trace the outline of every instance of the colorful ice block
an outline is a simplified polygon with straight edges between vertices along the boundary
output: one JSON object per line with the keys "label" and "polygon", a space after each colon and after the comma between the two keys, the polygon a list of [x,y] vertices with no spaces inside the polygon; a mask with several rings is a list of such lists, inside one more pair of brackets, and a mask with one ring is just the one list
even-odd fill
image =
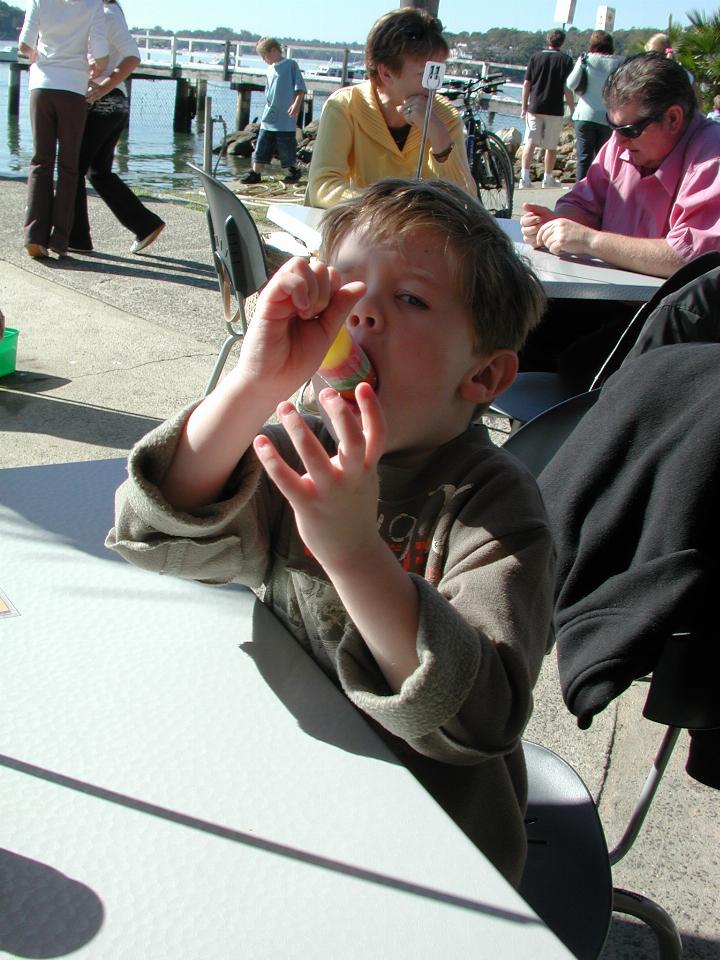
{"label": "colorful ice block", "polygon": [[367,356],[351,336],[347,328],[343,326],[322,362],[318,372],[320,379],[346,399],[353,399],[356,386],[363,381],[375,386],[377,382],[377,377]]}

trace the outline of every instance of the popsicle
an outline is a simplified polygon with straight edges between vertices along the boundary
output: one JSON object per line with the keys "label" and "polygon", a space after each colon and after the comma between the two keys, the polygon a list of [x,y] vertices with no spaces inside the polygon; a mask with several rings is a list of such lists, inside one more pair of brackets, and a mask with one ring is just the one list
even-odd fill
{"label": "popsicle", "polygon": [[355,387],[362,382],[368,382],[374,387],[377,382],[377,377],[368,358],[350,334],[347,328],[342,326],[316,374],[326,385],[335,389],[340,395],[349,400],[354,399]]}

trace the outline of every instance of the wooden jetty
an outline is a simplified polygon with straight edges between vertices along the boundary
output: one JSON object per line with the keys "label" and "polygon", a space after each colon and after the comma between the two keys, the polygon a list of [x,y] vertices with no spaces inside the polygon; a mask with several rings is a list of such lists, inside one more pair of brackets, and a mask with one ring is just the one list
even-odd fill
{"label": "wooden jetty", "polygon": [[[220,41],[214,38],[186,38],[174,36],[153,35],[148,32],[134,35],[141,53],[141,64],[126,82],[131,97],[132,80],[172,81],[176,84],[173,117],[173,130],[190,133],[193,117],[203,118],[208,83],[225,83],[238,94],[234,128],[243,129],[250,120],[250,102],[252,93],[265,90],[265,67],[241,66],[243,48],[249,48],[254,54],[255,42],[239,41]],[[332,68],[320,69],[315,73],[304,70],[303,75],[308,88],[304,113],[299,119],[299,125],[305,125],[313,119],[313,101],[316,94],[328,95],[357,78],[357,64],[350,61],[350,57],[363,57],[363,51],[340,47],[326,49],[330,52],[337,52],[341,59],[339,63],[332,62]],[[21,71],[29,69],[28,61],[19,59],[9,63],[8,116],[19,116]],[[519,116],[519,102],[502,96],[486,98],[482,106],[489,111]],[[489,64],[464,60],[450,63],[458,75],[486,72],[493,68],[502,68],[502,64]],[[302,57],[303,49],[317,49],[295,43],[286,54]]]}

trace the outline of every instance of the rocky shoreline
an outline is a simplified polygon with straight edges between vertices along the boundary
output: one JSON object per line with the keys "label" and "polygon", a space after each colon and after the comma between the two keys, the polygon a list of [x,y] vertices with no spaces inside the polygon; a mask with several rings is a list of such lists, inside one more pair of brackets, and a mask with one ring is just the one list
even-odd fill
{"label": "rocky shoreline", "polygon": [[[574,184],[576,178],[575,130],[573,121],[567,117],[563,122],[562,132],[556,153],[555,166],[553,172],[554,177],[564,184]],[[495,131],[497,135],[503,142],[513,162],[516,184],[520,178],[521,153],[522,135],[515,127]],[[544,152],[536,149],[534,161],[531,166],[532,181],[542,180],[544,172],[543,160]]]}
{"label": "rocky shoreline", "polygon": [[[564,184],[571,184],[575,182],[576,161],[575,148],[575,132],[572,120],[565,118],[561,136],[556,155],[556,161],[553,175]],[[250,123],[242,130],[229,134],[215,152],[250,159],[259,129],[259,123]],[[495,131],[497,135],[504,143],[513,163],[516,183],[520,176],[520,168],[522,135],[515,127],[509,127]],[[318,121],[313,121],[304,128],[299,135],[298,150],[298,158],[302,164],[309,165],[312,155],[313,144],[317,134]],[[531,168],[533,180],[542,179],[543,173],[542,151],[536,151],[536,159]]]}

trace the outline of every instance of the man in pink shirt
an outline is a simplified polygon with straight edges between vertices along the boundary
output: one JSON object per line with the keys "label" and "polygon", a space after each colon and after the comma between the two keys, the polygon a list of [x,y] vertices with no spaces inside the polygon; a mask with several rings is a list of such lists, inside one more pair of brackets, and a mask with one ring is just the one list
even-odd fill
{"label": "man in pink shirt", "polygon": [[604,90],[608,120],[614,132],[589,169],[586,177],[558,201],[554,211],[539,205],[525,203],[521,223],[525,241],[557,255],[564,253],[594,256],[627,270],[666,278],[691,259],[710,250],[720,250],[720,127],[698,114],[695,97],[686,72],[678,63],[656,54],[643,54],[630,58],[608,78]]}

